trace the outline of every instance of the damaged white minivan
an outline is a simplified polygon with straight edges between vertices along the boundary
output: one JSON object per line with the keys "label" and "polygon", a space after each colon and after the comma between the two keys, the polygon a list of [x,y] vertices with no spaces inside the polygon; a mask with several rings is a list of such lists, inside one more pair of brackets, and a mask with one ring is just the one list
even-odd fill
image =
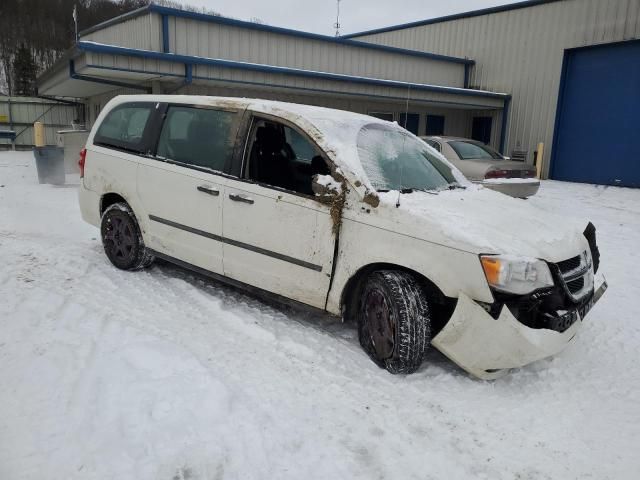
{"label": "damaged white minivan", "polygon": [[597,276],[599,256],[594,225],[575,222],[538,210],[528,203],[471,184],[436,151],[398,125],[359,114],[309,106],[259,100],[194,96],[118,96],[108,103],[96,121],[80,160],[82,179],[79,196],[83,219],[99,228],[106,255],[115,266],[128,271],[146,267],[157,257],[237,286],[320,309],[357,323],[361,346],[375,363],[393,373],[413,373],[420,365],[431,344],[469,373],[483,379],[497,378],[505,372],[559,352],[573,340],[586,314],[607,288],[603,278]]}

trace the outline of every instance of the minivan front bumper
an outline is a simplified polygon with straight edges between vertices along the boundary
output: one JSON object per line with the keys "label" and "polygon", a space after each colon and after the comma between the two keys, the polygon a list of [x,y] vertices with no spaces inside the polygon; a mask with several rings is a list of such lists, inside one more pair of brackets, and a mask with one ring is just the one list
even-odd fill
{"label": "minivan front bumper", "polygon": [[[517,368],[553,355],[563,350],[575,336],[581,325],[583,320],[578,313],[578,320],[562,333],[547,329],[533,329],[519,322],[507,307],[503,307],[498,318],[494,319],[485,309],[466,295],[461,293],[451,319],[432,341],[433,345],[452,361],[469,373],[481,379],[489,380],[498,378],[506,374],[512,368]],[[596,303],[608,287],[603,275],[597,275],[595,285],[595,290],[589,307]]]}

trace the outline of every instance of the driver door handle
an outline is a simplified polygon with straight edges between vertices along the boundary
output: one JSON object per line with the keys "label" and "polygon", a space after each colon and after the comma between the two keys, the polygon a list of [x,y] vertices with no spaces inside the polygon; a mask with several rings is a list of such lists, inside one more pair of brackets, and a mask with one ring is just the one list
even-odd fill
{"label": "driver door handle", "polygon": [[197,187],[197,190],[201,192],[206,193],[213,196],[218,196],[220,192],[219,191],[219,190],[214,188],[207,185],[201,185]]}
{"label": "driver door handle", "polygon": [[229,194],[229,198],[233,201],[242,202],[242,203],[253,204],[254,202],[255,201],[251,198],[245,195],[241,194]]}

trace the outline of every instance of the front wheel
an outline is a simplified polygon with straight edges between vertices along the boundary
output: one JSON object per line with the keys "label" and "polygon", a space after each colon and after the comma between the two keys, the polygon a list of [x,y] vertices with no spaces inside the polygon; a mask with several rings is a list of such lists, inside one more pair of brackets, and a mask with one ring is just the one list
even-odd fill
{"label": "front wheel", "polygon": [[145,247],[138,224],[131,208],[125,203],[116,203],[111,205],[104,211],[101,221],[101,237],[105,253],[113,265],[120,269],[127,270],[135,270],[149,266],[155,258]]}
{"label": "front wheel", "polygon": [[402,373],[407,374],[416,371],[421,364],[425,353],[431,341],[431,321],[429,305],[424,291],[414,276],[406,272],[400,271],[385,270],[372,273],[366,280],[360,295],[357,318],[360,344],[374,362],[394,374]]}

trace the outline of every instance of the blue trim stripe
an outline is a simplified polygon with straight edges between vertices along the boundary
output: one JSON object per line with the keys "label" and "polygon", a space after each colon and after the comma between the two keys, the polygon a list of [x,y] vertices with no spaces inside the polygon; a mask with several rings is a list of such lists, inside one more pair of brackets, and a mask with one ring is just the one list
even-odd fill
{"label": "blue trim stripe", "polygon": [[361,77],[335,73],[314,71],[285,67],[234,61],[225,59],[216,59],[134,49],[117,46],[100,44],[91,42],[78,42],[77,46],[80,50],[98,53],[121,55],[187,64],[212,66],[262,72],[290,75],[328,80],[347,81],[352,83],[401,88],[409,88],[417,90],[465,96],[503,99],[509,95],[500,93],[459,88],[424,84],[367,77]]}
{"label": "blue trim stripe", "polygon": [[401,24],[363,31],[341,36],[342,39],[347,39],[405,29],[456,20],[492,14],[514,10],[563,1],[564,0],[527,0],[520,2],[499,6],[476,10],[429,19]]}
{"label": "blue trim stripe", "polygon": [[170,53],[169,30],[169,19],[168,15],[162,15],[162,37],[163,53]]}
{"label": "blue trim stripe", "polygon": [[511,95],[505,99],[503,108],[502,117],[501,131],[500,136],[500,147],[499,152],[503,155],[505,155],[506,142],[508,126],[508,122],[509,112],[511,100]]}
{"label": "blue trim stripe", "polygon": [[566,82],[568,66],[571,50],[565,49],[563,54],[563,58],[559,88],[558,94],[558,98],[556,106],[556,112],[554,122],[554,126],[551,149],[550,163],[548,167],[548,174],[549,178],[555,178],[556,154],[558,138],[558,127],[560,123],[562,110],[561,105],[563,104],[566,87]]}

